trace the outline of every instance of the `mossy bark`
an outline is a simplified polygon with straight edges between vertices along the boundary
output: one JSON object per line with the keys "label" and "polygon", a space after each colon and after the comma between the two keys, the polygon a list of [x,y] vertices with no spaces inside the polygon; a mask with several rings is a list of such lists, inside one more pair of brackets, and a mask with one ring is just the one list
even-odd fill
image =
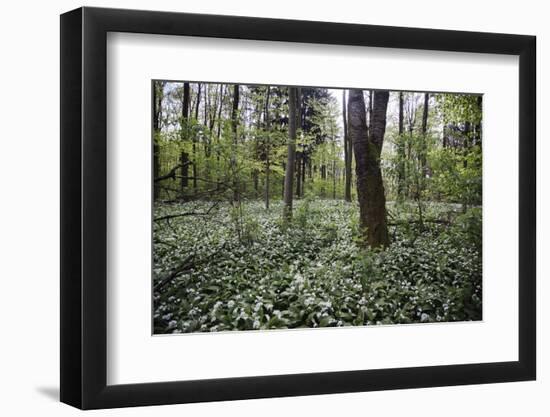
{"label": "mossy bark", "polygon": [[349,122],[348,131],[353,144],[356,166],[357,189],[360,212],[360,226],[364,235],[364,243],[372,248],[386,247],[389,243],[385,194],[380,163],[380,158],[385,131],[387,106],[389,97],[389,91],[374,91],[371,118],[370,132],[367,132],[365,104],[362,90],[350,90],[349,95],[348,112]]}

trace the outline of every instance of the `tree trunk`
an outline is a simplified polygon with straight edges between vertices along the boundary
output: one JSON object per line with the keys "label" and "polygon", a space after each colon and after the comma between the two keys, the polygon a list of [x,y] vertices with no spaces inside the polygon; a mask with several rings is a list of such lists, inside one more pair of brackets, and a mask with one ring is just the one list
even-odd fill
{"label": "tree trunk", "polygon": [[233,152],[231,158],[231,164],[233,180],[233,202],[239,202],[239,184],[237,174],[237,164],[236,157],[238,142],[238,117],[239,95],[239,85],[235,83],[234,87],[232,112],[231,116],[233,137]]}
{"label": "tree trunk", "polygon": [[[211,103],[210,92],[210,85],[205,83],[204,100],[204,105],[203,124],[206,129],[209,125],[208,117],[209,115]],[[205,159],[209,159],[211,152],[210,135],[203,135],[204,145],[204,153]],[[206,170],[205,172],[206,178],[209,178],[210,171],[206,164]],[[204,162],[207,164],[207,161]]]}
{"label": "tree trunk", "polygon": [[301,182],[302,176],[302,171],[301,173],[302,166],[302,162],[301,164],[302,156],[303,158],[302,152],[296,152],[296,198],[300,198],[302,190],[301,188],[302,184]]}
{"label": "tree trunk", "polygon": [[[302,191],[302,184],[301,180],[302,176],[301,170],[302,164],[303,153],[304,152],[300,151],[295,153],[295,160],[296,166],[295,170],[296,176],[296,197],[300,198]],[[296,103],[296,130],[298,129],[298,125],[302,130],[304,127],[304,123],[305,119],[304,114],[301,103],[300,97],[297,96]]]}
{"label": "tree trunk", "polygon": [[301,189],[301,193],[300,197],[303,197],[304,195],[305,188],[305,184],[306,160],[306,154],[302,153],[302,159],[301,157],[302,164],[301,175],[302,173]]}
{"label": "tree trunk", "polygon": [[295,155],[296,128],[297,122],[297,105],[300,93],[298,89],[294,87],[289,87],[289,127],[288,150],[284,186],[284,218],[286,222],[292,219],[293,199],[293,181],[294,177]]}
{"label": "tree trunk", "polygon": [[181,187],[181,191],[183,194],[184,188],[188,186],[189,166],[188,153],[186,152],[181,152],[180,158],[180,162],[182,166],[181,171],[181,176],[182,174],[181,181],[180,185]]}
{"label": "tree trunk", "polygon": [[182,117],[186,120],[187,120],[189,113],[189,107],[190,91],[190,87],[189,83],[184,83],[183,88],[182,109]]}
{"label": "tree trunk", "polygon": [[405,139],[403,134],[404,132],[404,103],[403,94],[401,91],[399,94],[399,113],[398,117],[399,119],[398,142],[397,146],[398,164],[397,168],[398,174],[398,183],[397,190],[398,198],[402,199],[404,195],[405,185],[405,157],[406,159],[405,150]]}
{"label": "tree trunk", "polygon": [[[160,149],[157,140],[157,136],[160,134],[161,124],[163,92],[164,83],[155,81],[153,84],[153,102],[154,106],[153,113],[153,130],[154,134],[153,139],[153,178],[158,178],[160,175]],[[153,196],[154,200],[158,199],[160,195],[160,186],[153,186]]]}
{"label": "tree trunk", "polygon": [[[184,83],[183,88],[182,107],[182,111],[181,134],[180,137],[183,142],[187,137],[188,126],[187,125],[189,114],[190,87],[189,83]],[[188,185],[189,170],[189,166],[188,162],[189,158],[188,152],[182,151],[180,156],[180,160],[182,165],[181,172],[180,189],[182,193]]]}
{"label": "tree trunk", "polygon": [[349,120],[349,131],[354,147],[356,166],[357,188],[360,211],[360,225],[364,239],[364,243],[373,248],[386,247],[389,243],[389,237],[387,227],[385,200],[385,195],[380,165],[380,158],[386,126],[386,114],[389,95],[389,91],[374,91],[373,98],[370,131],[367,135],[365,105],[362,90],[350,90],[348,106]]}
{"label": "tree trunk", "polygon": [[351,165],[352,157],[352,145],[349,137],[348,130],[348,126],[346,100],[346,90],[343,90],[342,114],[343,114],[344,141],[344,148],[345,170],[345,187],[344,198],[346,202],[351,202],[351,189],[352,163]]}
{"label": "tree trunk", "polygon": [[429,106],[429,93],[424,93],[424,105],[422,119],[422,139],[420,161],[422,170],[422,174],[425,179],[427,172],[427,126]]}
{"label": "tree trunk", "polygon": [[336,180],[337,176],[336,167],[336,159],[333,159],[332,176],[333,174],[333,199],[336,199]]}
{"label": "tree trunk", "polygon": [[266,134],[265,145],[266,164],[265,167],[265,206],[266,210],[269,210],[270,198],[270,191],[269,187],[270,175],[270,143],[269,132],[270,128],[269,109],[270,87],[271,86],[267,86],[266,99],[265,105],[264,120]]}
{"label": "tree trunk", "polygon": [[[193,191],[196,195],[197,191],[197,169],[196,144],[196,137],[193,133],[192,147],[193,159]],[[195,113],[195,119],[198,123],[199,109],[201,98],[201,91],[202,85],[198,82],[198,89],[196,102]]]}
{"label": "tree trunk", "polygon": [[369,116],[367,120],[367,135],[369,132],[369,130],[372,123],[373,105],[373,90],[369,90],[369,104],[368,109],[369,107],[368,114]]}
{"label": "tree trunk", "polygon": [[475,128],[476,134],[474,140],[474,144],[480,146],[482,142],[482,121],[481,123],[482,117],[481,118],[482,112],[482,97],[480,94],[477,99],[477,103],[479,114],[480,114],[479,123],[476,124]]}

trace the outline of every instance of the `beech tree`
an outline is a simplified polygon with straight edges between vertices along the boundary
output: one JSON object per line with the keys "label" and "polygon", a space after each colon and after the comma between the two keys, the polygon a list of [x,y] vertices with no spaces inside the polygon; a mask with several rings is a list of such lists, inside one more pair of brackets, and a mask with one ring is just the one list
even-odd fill
{"label": "beech tree", "polygon": [[385,247],[389,244],[389,238],[387,226],[386,201],[380,163],[380,158],[386,126],[386,114],[389,96],[389,91],[383,90],[373,92],[371,120],[369,132],[367,132],[365,103],[362,90],[350,90],[348,102],[349,122],[349,134],[353,144],[356,164],[357,189],[360,215],[360,225],[364,238],[364,242],[372,248]]}

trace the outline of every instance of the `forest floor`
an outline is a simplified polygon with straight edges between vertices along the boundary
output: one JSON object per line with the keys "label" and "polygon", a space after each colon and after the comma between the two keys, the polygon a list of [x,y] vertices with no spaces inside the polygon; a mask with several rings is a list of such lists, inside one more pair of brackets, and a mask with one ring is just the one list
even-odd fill
{"label": "forest floor", "polygon": [[416,204],[388,204],[391,246],[382,252],[363,249],[358,231],[358,205],[338,200],[302,199],[295,202],[292,224],[282,222],[282,202],[273,202],[268,212],[261,201],[249,201],[236,208],[227,203],[199,202],[180,204],[156,204],[154,214],[153,284],[154,292],[154,334],[264,329],[480,320],[482,316],[481,208],[475,208],[461,214],[456,205],[440,203],[423,204],[421,223]]}

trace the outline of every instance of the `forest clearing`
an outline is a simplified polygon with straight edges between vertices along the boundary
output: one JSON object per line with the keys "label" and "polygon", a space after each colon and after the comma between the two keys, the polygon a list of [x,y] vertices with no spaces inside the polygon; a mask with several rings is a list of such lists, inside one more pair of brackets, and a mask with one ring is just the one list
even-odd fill
{"label": "forest clearing", "polygon": [[462,94],[181,82],[153,81],[153,165],[154,187],[153,233],[153,316],[154,334],[351,326],[481,320],[482,316],[482,96]]}

